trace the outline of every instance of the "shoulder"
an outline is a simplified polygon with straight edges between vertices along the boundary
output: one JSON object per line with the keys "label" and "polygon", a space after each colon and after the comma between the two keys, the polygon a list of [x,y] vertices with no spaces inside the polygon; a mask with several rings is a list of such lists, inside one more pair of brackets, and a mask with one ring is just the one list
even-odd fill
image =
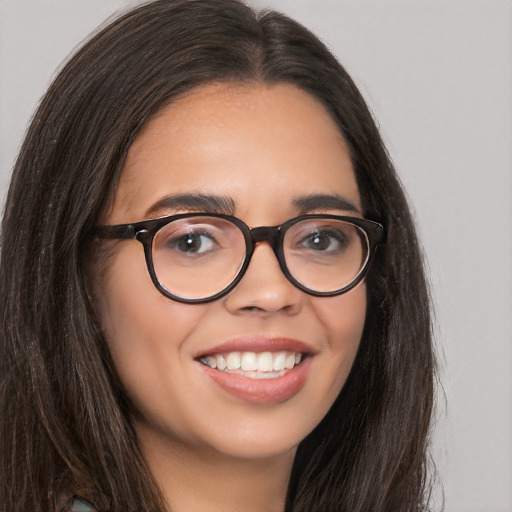
{"label": "shoulder", "polygon": [[81,499],[77,498],[76,498],[72,500],[70,508],[70,512],[96,512],[94,508],[87,502]]}

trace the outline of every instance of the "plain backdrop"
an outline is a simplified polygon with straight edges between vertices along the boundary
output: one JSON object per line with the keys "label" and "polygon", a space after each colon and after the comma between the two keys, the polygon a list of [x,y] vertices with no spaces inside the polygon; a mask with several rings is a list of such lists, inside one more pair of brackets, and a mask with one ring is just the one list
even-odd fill
{"label": "plain backdrop", "polygon": [[[512,0],[251,0],[252,6],[282,10],[311,28],[332,49],[356,81],[373,110],[413,205],[427,258],[436,306],[436,334],[440,358],[442,385],[434,447],[449,512],[512,512],[512,97]],[[34,108],[61,63],[99,23],[138,2],[125,0],[0,0],[0,204],[3,200],[14,158]]]}

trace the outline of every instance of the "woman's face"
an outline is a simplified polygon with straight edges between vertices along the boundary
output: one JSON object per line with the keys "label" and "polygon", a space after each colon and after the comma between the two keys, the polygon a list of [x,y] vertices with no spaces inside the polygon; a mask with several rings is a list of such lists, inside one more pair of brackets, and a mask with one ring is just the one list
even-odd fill
{"label": "woman's face", "polygon": [[[268,243],[258,243],[248,269],[240,283],[224,297],[209,303],[183,304],[164,297],[152,284],[146,266],[142,246],[135,240],[112,242],[112,253],[93,271],[92,278],[97,311],[118,372],[136,411],[135,423],[143,445],[154,440],[248,459],[287,454],[321,421],[344,385],[358,349],[365,319],[366,293],[364,282],[344,295],[332,297],[313,297],[299,290],[285,278]],[[327,213],[362,216],[360,199],[346,144],[326,109],[312,96],[291,85],[214,85],[201,87],[162,110],[146,126],[131,147],[111,208],[102,217],[102,224],[119,224],[195,210],[194,196],[222,197],[230,212],[252,227],[274,226],[302,213]],[[303,362],[268,379],[255,379],[257,372],[230,372],[209,367],[200,359],[205,356],[235,360],[253,352],[274,364],[280,359],[302,354]]]}

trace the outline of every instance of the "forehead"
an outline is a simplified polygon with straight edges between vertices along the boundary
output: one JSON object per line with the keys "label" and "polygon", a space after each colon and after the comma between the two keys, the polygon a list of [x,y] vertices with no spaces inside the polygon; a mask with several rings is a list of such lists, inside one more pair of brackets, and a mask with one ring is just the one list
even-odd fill
{"label": "forehead", "polygon": [[336,194],[344,196],[359,207],[360,200],[347,146],[337,125],[325,107],[311,95],[290,84],[265,85],[255,84],[210,84],[196,89],[163,109],[149,121],[130,148],[109,216],[111,221],[122,222],[144,219],[150,206],[168,195],[197,193],[228,196],[234,199],[237,210],[242,210],[257,198],[261,201],[260,207],[276,208],[273,204],[309,194]]}

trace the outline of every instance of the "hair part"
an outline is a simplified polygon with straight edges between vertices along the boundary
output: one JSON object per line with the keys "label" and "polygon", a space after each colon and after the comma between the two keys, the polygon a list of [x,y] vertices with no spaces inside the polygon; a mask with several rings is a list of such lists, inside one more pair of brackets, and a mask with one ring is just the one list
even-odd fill
{"label": "hair part", "polygon": [[39,105],[18,157],[4,211],[0,276],[0,349],[3,355],[0,368],[0,510],[41,512],[63,508],[74,493],[88,499],[100,510],[165,510],[165,502],[142,457],[131,418],[129,401],[123,390],[88,296],[86,264],[90,246],[89,232],[113,196],[129,147],[147,121],[166,105],[195,88],[214,82],[289,83],[307,91],[325,105],[348,143],[365,215],[386,225],[388,243],[378,251],[368,278],[368,314],[361,345],[348,381],[324,421],[299,445],[287,499],[286,511],[417,511],[426,509],[429,487],[426,452],[433,402],[435,363],[432,349],[428,291],[419,246],[407,202],[369,109],[349,76],[323,44],[304,27],[277,12],[256,13],[237,0],[156,0],[125,14],[98,33],[64,67]]}

